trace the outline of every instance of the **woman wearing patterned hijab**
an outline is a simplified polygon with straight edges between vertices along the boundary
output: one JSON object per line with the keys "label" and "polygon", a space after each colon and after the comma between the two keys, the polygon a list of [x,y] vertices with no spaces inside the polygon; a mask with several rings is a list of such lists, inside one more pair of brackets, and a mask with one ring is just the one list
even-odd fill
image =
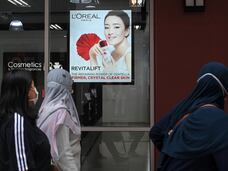
{"label": "woman wearing patterned hijab", "polygon": [[81,129],[78,115],[77,110],[71,95],[72,89],[72,82],[71,76],[66,70],[62,69],[53,69],[48,73],[47,82],[47,90],[42,104],[40,108],[37,122],[37,126],[47,135],[51,145],[51,152],[53,160],[62,171],[80,171],[80,157],[81,149],[80,145]]}
{"label": "woman wearing patterned hijab", "polygon": [[160,159],[157,170],[162,171],[228,171],[228,162],[224,161],[228,158],[228,116],[224,111],[224,99],[227,95],[228,87],[228,68],[222,64],[217,62],[211,62],[204,65],[200,71],[196,86],[188,97],[181,102],[167,115],[152,127],[150,131],[150,137],[153,142],[160,152]]}

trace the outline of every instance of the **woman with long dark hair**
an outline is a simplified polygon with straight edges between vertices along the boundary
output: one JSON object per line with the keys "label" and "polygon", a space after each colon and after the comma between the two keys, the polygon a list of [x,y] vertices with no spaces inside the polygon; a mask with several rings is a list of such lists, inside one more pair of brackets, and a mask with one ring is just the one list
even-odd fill
{"label": "woman with long dark hair", "polygon": [[162,171],[228,171],[228,163],[226,160],[228,156],[228,116],[224,111],[224,100],[228,93],[228,68],[223,64],[216,62],[210,62],[202,67],[199,74],[196,85],[192,92],[162,119],[151,128],[150,133],[150,137],[154,144],[160,152],[160,159],[157,170]]}
{"label": "woman with long dark hair", "polygon": [[38,93],[35,86],[30,72],[24,71],[12,71],[7,73],[4,77],[1,85],[0,108],[0,171],[51,171],[51,163],[50,146],[47,138],[45,134],[37,127],[35,123],[36,115],[32,112],[31,112],[35,105],[38,98]]}

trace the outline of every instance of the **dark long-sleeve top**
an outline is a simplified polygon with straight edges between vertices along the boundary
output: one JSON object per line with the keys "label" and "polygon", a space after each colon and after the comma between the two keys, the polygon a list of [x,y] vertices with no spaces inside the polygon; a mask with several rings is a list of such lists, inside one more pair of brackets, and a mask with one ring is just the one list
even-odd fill
{"label": "dark long-sleeve top", "polygon": [[[162,167],[159,171],[228,171],[228,164],[227,160],[228,156],[228,148],[219,151],[215,153],[190,159],[180,159],[172,157],[165,155],[166,159]],[[165,134],[167,134],[167,128],[169,121],[170,117],[168,115],[163,118],[151,128],[149,135],[156,148],[160,151],[162,150],[163,145],[163,141],[165,137]]]}
{"label": "dark long-sleeve top", "polygon": [[0,128],[1,126],[0,133],[0,171],[51,171],[51,161],[50,146],[48,140],[46,136],[36,125],[31,123],[29,119],[17,113],[15,113],[8,119],[0,122]]}

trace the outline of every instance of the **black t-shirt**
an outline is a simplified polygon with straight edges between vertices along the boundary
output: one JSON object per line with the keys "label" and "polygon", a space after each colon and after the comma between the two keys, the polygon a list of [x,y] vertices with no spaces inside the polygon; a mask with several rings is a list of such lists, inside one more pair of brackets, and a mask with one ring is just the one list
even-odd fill
{"label": "black t-shirt", "polygon": [[27,118],[22,116],[16,113],[14,115],[10,116],[10,118],[4,121],[0,121],[0,171],[23,171],[27,170],[32,171],[51,171],[51,164],[50,145],[46,135]]}

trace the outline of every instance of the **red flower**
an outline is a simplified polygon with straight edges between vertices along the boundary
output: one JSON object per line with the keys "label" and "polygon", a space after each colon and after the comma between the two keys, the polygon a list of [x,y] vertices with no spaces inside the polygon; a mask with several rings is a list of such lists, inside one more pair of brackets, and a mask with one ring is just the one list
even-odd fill
{"label": "red flower", "polygon": [[84,60],[88,61],[90,59],[89,55],[89,51],[92,46],[97,43],[102,39],[99,37],[94,33],[89,33],[87,34],[82,34],[78,40],[77,40],[76,44],[76,48],[77,52]]}

